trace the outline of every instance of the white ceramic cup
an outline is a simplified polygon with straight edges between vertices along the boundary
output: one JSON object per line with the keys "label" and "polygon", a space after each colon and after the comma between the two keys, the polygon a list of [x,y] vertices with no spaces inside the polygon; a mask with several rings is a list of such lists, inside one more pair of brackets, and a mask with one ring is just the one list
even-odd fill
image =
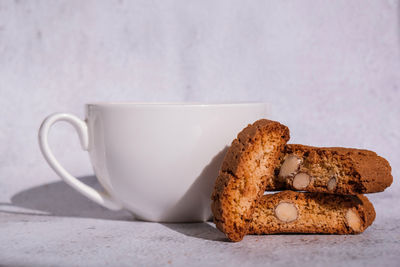
{"label": "white ceramic cup", "polygon": [[[167,222],[184,222],[205,221],[211,217],[210,198],[218,172],[227,148],[240,130],[250,123],[267,115],[267,105],[263,103],[213,104],[179,103],[96,103],[86,105],[86,119],[82,120],[73,115],[65,113],[58,113],[48,116],[43,122],[39,131],[39,144],[44,157],[56,173],[69,185],[96,203],[113,210],[126,209],[132,212],[136,218],[148,221]],[[82,148],[88,151],[96,175],[105,192],[100,192],[83,183],[65,170],[54,157],[48,145],[48,133],[52,125],[58,121],[66,121],[73,125],[79,134]]]}

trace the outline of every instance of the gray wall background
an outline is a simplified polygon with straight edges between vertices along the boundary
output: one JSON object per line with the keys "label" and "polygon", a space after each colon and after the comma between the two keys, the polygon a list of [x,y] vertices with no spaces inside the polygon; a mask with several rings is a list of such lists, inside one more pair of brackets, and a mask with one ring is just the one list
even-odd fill
{"label": "gray wall background", "polygon": [[[40,153],[37,143],[37,131],[43,118],[52,112],[65,111],[84,117],[84,103],[99,101],[191,101],[207,102],[260,101],[270,102],[272,109],[270,117],[291,127],[292,142],[320,146],[341,146],[371,149],[388,159],[393,167],[394,184],[387,192],[371,197],[377,199],[400,193],[400,187],[396,179],[400,174],[400,42],[399,1],[362,1],[144,1],[122,1],[0,1],[0,195],[1,209],[13,210],[18,208],[8,205],[13,195],[35,186],[46,184],[59,179],[46,164]],[[57,157],[73,174],[80,176],[93,174],[87,155],[81,151],[77,137],[70,125],[58,124],[52,131],[51,144]]]}

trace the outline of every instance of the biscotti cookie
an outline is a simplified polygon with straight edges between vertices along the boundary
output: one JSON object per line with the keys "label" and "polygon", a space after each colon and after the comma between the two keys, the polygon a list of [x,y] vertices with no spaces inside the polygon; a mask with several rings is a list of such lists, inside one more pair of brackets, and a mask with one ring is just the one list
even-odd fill
{"label": "biscotti cookie", "polygon": [[280,163],[275,171],[276,183],[268,184],[266,189],[272,191],[284,189],[300,190],[311,192],[321,192],[339,194],[356,194],[380,192],[391,185],[393,179],[391,173],[391,168],[388,162],[374,152],[366,150],[333,147],[329,148],[321,148],[294,144],[286,145],[280,159]]}
{"label": "biscotti cookie", "polygon": [[239,133],[237,137],[232,143],[226,154],[216,181],[214,191],[212,195],[212,202],[211,207],[214,217],[214,221],[218,229],[225,233],[228,238],[232,241],[239,241],[247,234],[249,223],[251,219],[254,208],[265,191],[266,183],[274,183],[274,170],[279,163],[279,157],[285,144],[289,139],[289,131],[287,127],[277,122],[263,119],[248,126]]}
{"label": "biscotti cookie", "polygon": [[284,191],[275,194],[263,195],[254,211],[252,221],[249,228],[249,234],[299,233],[347,234],[355,234],[363,232],[367,227],[371,225],[375,218],[375,212],[373,206],[365,196],[361,195],[339,195],[319,193],[312,193],[288,191]]}

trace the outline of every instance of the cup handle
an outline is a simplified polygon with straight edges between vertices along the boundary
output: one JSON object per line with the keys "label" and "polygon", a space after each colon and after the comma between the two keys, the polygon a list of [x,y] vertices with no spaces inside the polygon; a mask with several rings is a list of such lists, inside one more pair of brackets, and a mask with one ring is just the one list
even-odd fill
{"label": "cup handle", "polygon": [[83,150],[88,150],[89,139],[88,128],[86,122],[71,114],[63,113],[54,113],[56,114],[49,115],[43,122],[40,127],[39,134],[39,143],[42,154],[52,169],[68,184],[76,190],[91,200],[111,210],[118,210],[122,209],[122,206],[114,201],[109,195],[98,191],[80,181],[65,170],[56,159],[50,149],[48,143],[48,134],[50,129],[53,124],[59,121],[64,121],[69,123],[74,126],[79,135],[81,145]]}

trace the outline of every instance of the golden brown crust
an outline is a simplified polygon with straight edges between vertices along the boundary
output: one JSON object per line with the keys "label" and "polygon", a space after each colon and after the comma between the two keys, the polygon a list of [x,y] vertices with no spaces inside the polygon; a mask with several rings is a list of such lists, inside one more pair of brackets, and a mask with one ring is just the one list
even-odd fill
{"label": "golden brown crust", "polygon": [[[380,192],[391,185],[393,178],[391,174],[391,168],[388,162],[374,152],[366,150],[349,148],[333,147],[315,147],[296,144],[287,144],[280,158],[281,165],[288,155],[295,155],[302,159],[302,163],[298,172],[303,172],[309,174],[312,178],[310,184],[302,190],[310,192],[322,192],[338,194],[358,194]],[[275,178],[277,182],[271,185],[267,185],[266,189],[272,191],[286,189],[297,190],[293,185],[293,177],[283,178],[278,176],[280,164],[275,171]],[[332,190],[328,186],[328,181],[333,178],[336,180],[336,185]]]}
{"label": "golden brown crust", "polygon": [[246,235],[248,228],[248,224],[252,217],[253,210],[256,205],[258,200],[263,194],[267,181],[273,184],[273,172],[278,162],[279,156],[284,145],[289,140],[289,131],[287,127],[277,122],[263,119],[248,126],[239,133],[237,138],[232,143],[226,154],[218,176],[215,185],[214,191],[212,195],[212,203],[211,208],[214,215],[214,221],[218,229],[225,233],[228,238],[232,241],[240,241]]}
{"label": "golden brown crust", "polygon": [[356,196],[361,200],[365,216],[365,226],[368,227],[372,224],[375,219],[376,215],[373,205],[366,196],[360,194]]}
{"label": "golden brown crust", "polygon": [[[357,234],[362,232],[369,226],[370,226],[375,218],[375,212],[373,206],[365,196],[361,195],[349,195],[345,196],[329,194],[287,191],[283,191],[275,194],[264,195],[261,199],[253,214],[253,218],[248,231],[249,234],[299,233],[312,233],[335,234]],[[295,204],[297,211],[297,219],[290,222],[285,222],[279,219],[273,210],[282,202]],[[349,222],[348,212],[354,212],[353,219],[356,219],[355,223],[356,227]]]}

